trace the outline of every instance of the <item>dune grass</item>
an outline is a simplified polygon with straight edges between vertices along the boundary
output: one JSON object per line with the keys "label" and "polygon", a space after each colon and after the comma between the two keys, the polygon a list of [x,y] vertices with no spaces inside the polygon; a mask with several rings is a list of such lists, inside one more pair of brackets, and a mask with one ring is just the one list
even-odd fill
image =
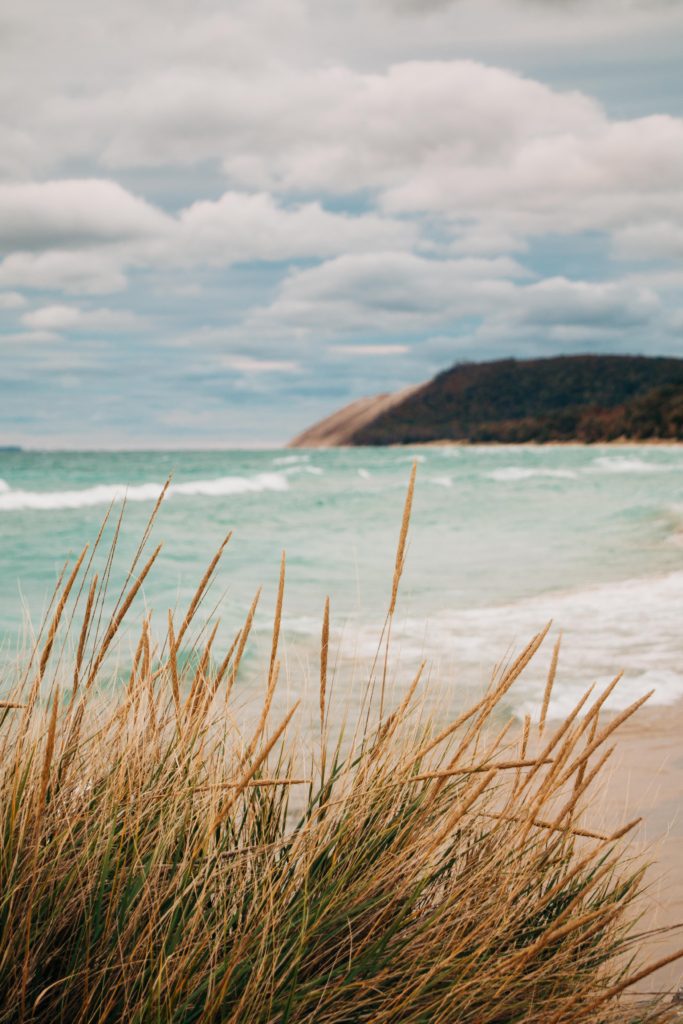
{"label": "dune grass", "polygon": [[[295,723],[296,705],[273,721],[285,572],[283,561],[262,706],[247,729],[235,719],[240,663],[249,637],[256,601],[227,653],[214,651],[215,628],[194,625],[224,547],[217,553],[184,617],[169,614],[164,641],[155,640],[145,616],[128,680],[112,691],[110,655],[158,552],[146,559],[147,532],[119,600],[104,613],[112,553],[99,580],[86,552],[62,580],[29,664],[0,708],[0,1022],[175,1022],[216,1022],[348,1024],[414,1022],[570,1024],[669,1020],[665,1004],[634,1008],[620,998],[633,981],[653,969],[640,964],[635,926],[644,870],[627,853],[628,824],[612,836],[595,829],[586,814],[618,726],[636,707],[612,719],[602,712],[607,693],[587,694],[566,721],[546,722],[547,699],[538,726],[493,728],[500,703],[543,643],[545,630],[493,677],[486,694],[451,723],[437,730],[423,713],[421,672],[392,705],[387,690],[384,645],[371,671],[356,730],[330,736],[329,602],[322,623],[319,704],[320,740],[305,754]],[[390,598],[387,643],[405,556],[412,485],[411,479]]]}

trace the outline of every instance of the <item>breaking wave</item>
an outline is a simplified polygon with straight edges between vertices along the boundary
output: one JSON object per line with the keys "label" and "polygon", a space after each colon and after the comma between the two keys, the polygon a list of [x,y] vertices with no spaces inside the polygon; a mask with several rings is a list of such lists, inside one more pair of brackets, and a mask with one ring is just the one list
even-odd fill
{"label": "breaking wave", "polygon": [[569,479],[576,479],[576,473],[567,469],[553,469],[537,467],[532,468],[511,466],[494,470],[486,474],[490,479],[502,482],[511,482],[520,481],[536,477],[545,477]]}
{"label": "breaking wave", "polygon": [[665,472],[675,467],[669,464],[650,462],[637,457],[627,456],[603,456],[596,459],[593,464],[593,468],[612,473],[624,474],[637,473],[648,473]]}
{"label": "breaking wave", "polygon": [[[587,686],[595,679],[602,686],[621,669],[626,673],[605,706],[613,710],[621,709],[653,688],[652,705],[670,705],[683,698],[683,644],[680,626],[680,610],[683,605],[683,570],[664,575],[630,579],[534,596],[507,604],[445,611],[425,617],[408,617],[393,623],[393,643],[401,661],[411,666],[424,659],[453,671],[456,678],[467,684],[487,677],[497,659],[518,652],[544,624],[553,619],[553,634],[509,694],[510,705],[517,714],[539,714],[552,642],[560,629],[564,637],[550,711],[552,718],[567,715]],[[348,643],[355,656],[368,659],[374,655],[381,626],[377,622],[350,632]]]}
{"label": "breaking wave", "polygon": [[[5,511],[77,509],[109,504],[125,500],[129,502],[156,502],[164,485],[158,482],[147,482],[135,485],[115,484],[101,484],[78,490],[42,491],[15,490],[9,487],[5,481],[0,481],[0,512]],[[170,484],[169,497],[180,496],[194,496],[221,497],[267,491],[286,491],[289,485],[286,477],[279,473],[262,473],[252,477],[228,476],[212,479],[188,481]]]}

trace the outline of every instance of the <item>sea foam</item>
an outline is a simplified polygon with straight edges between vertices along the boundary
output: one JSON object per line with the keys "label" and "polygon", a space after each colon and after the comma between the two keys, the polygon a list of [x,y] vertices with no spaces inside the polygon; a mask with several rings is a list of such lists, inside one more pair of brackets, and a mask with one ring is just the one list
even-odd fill
{"label": "sea foam", "polygon": [[591,468],[618,474],[643,473],[653,473],[670,471],[674,467],[668,464],[649,462],[637,457],[625,456],[602,456],[595,459]]}
{"label": "sea foam", "polygon": [[[102,484],[79,490],[42,491],[13,490],[3,481],[4,486],[0,486],[0,512],[5,511],[77,509],[109,504],[125,500],[129,502],[155,502],[164,486],[158,482],[147,482],[135,485],[113,484]],[[266,491],[286,491],[289,485],[287,479],[282,473],[260,473],[252,477],[228,476],[211,479],[187,481],[171,484],[168,496],[195,496],[220,497]]]}
{"label": "sea foam", "polygon": [[[678,571],[664,575],[631,579],[545,594],[508,603],[440,612],[424,617],[406,617],[393,623],[393,650],[408,670],[425,657],[435,669],[435,676],[454,677],[457,690],[462,685],[480,685],[490,674],[496,662],[513,656],[552,618],[554,632],[510,692],[508,700],[516,713],[538,715],[542,700],[552,643],[559,630],[563,632],[562,652],[550,710],[552,718],[566,715],[593,680],[603,686],[621,669],[625,675],[607,702],[608,709],[620,710],[653,688],[652,704],[669,705],[683,698],[683,679],[680,610],[683,605],[683,572]],[[372,628],[363,624],[356,632],[348,630],[348,641],[356,657],[372,658],[380,630],[378,622]]]}
{"label": "sea foam", "polygon": [[537,467],[525,467],[512,466],[496,469],[485,474],[488,478],[501,482],[515,482],[537,477],[543,477],[569,479],[576,479],[576,473],[567,469],[556,469]]}

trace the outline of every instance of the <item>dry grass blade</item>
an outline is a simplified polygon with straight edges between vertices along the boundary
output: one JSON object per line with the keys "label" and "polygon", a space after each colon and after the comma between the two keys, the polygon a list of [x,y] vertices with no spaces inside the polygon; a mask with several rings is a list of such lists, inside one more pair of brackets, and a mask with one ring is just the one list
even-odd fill
{"label": "dry grass blade", "polygon": [[174,635],[173,618],[170,608],[168,614],[168,646],[169,652],[168,659],[170,671],[170,678],[172,695],[177,725],[180,726],[181,716],[180,688],[179,683],[176,640]]}
{"label": "dry grass blade", "polygon": [[49,784],[51,766],[54,753],[57,724],[57,720],[59,708],[59,687],[57,687],[53,696],[52,703],[52,709],[49,724],[40,785],[38,804],[40,808],[43,805]]}
{"label": "dry grass blade", "polygon": [[201,704],[202,692],[204,692],[204,696],[213,696],[213,688],[208,686],[207,679],[207,671],[209,664],[213,645],[220,623],[216,621],[205,645],[195,672],[186,703],[186,707],[191,714],[200,709]]}
{"label": "dry grass blade", "polygon": [[418,463],[414,462],[411,471],[405,502],[397,550],[392,587],[388,616],[394,615],[400,582],[404,567],[407,538],[411,515],[417,467]]}
{"label": "dry grass blade", "polygon": [[[562,833],[579,837],[599,840],[608,843],[612,837],[608,834],[575,826],[563,825],[533,817],[530,822],[533,827],[555,832]],[[482,812],[483,816],[497,820],[526,825],[530,821],[526,815],[515,815],[506,813],[488,812]]]}
{"label": "dry grass blade", "polygon": [[268,721],[273,698],[279,677],[280,665],[277,659],[271,669],[266,693],[259,720],[252,738],[246,749],[242,759],[245,763],[249,761],[257,747]]}
{"label": "dry grass blade", "polygon": [[212,823],[211,831],[215,830],[226,818],[239,794],[247,787],[266,760],[286,729],[299,706],[298,701],[290,710],[278,727],[272,737],[265,745],[239,781],[234,784],[235,793],[228,804],[217,814]]}
{"label": "dry grass blade", "polygon": [[459,757],[490,716],[493,710],[529,663],[541,645],[550,627],[549,623],[545,629],[538,633],[522,652],[504,675],[492,692],[488,693],[476,703],[464,711],[454,720],[418,750],[413,759],[413,763],[417,763],[448,739],[469,720],[475,720],[468,735],[464,738],[454,756]]}
{"label": "dry grass blade", "polygon": [[560,786],[566,781],[585,764],[596,750],[625,722],[630,718],[651,698],[655,691],[651,690],[619,713],[605,726],[587,746],[577,759],[570,763],[559,781]]}
{"label": "dry grass blade", "polygon": [[554,647],[543,699],[539,723],[539,736],[543,733],[549,707],[552,691],[556,676],[561,644],[562,636],[560,633]]}
{"label": "dry grass blade", "polygon": [[683,958],[683,948],[658,960],[632,975],[628,976],[617,984],[609,988],[598,996],[586,1009],[593,1012],[601,1005],[613,999],[627,989],[638,983],[664,967]]}
{"label": "dry grass blade", "polygon": [[[433,779],[449,778],[458,775],[466,775],[487,772],[494,770],[507,770],[534,766],[539,762],[532,759],[491,762],[477,765],[455,766],[451,768],[418,774],[411,776],[411,781],[419,781]],[[543,763],[548,764],[552,763],[551,759],[546,759]]]}
{"label": "dry grass blade", "polygon": [[415,693],[421,681],[427,663],[423,661],[420,665],[411,683],[398,708],[390,714],[378,732],[376,747],[378,751],[381,747],[393,734],[408,712],[412,704]]}
{"label": "dry grass blade", "polygon": [[266,788],[276,786],[311,785],[311,778],[295,778],[286,776],[284,777],[263,778],[253,779],[247,783],[233,782],[227,782],[210,787],[204,786],[198,788],[201,791],[213,788],[225,789],[238,788],[243,785],[246,788]]}
{"label": "dry grass blade", "polygon": [[232,666],[226,690],[226,703],[228,699],[233,686],[236,680],[241,662],[251,630],[255,614],[259,601],[261,593],[260,587],[257,591],[247,614],[244,625],[240,631],[237,649]]}
{"label": "dry grass blade", "polygon": [[330,604],[329,597],[326,597],[324,608],[322,629],[321,634],[320,667],[319,702],[320,722],[320,731],[322,736],[324,732],[325,714],[325,707],[327,687],[328,654],[329,650],[329,636]]}
{"label": "dry grass blade", "polygon": [[278,589],[274,620],[269,668],[269,677],[272,676],[277,658],[278,644],[279,643],[284,595],[286,566],[286,556],[283,550],[281,557],[280,571]]}
{"label": "dry grass blade", "polygon": [[73,676],[72,691],[70,702],[71,707],[75,701],[78,691],[81,669],[85,652],[86,644],[91,621],[94,603],[98,585],[98,577],[96,573],[92,579],[88,594],[85,611],[82,622]]}
{"label": "dry grass blade", "polygon": [[161,545],[159,545],[152,554],[135,582],[121,604],[116,614],[110,623],[103,639],[96,654],[85,685],[87,690],[92,685],[103,662],[107,652],[127,613],[161,551]]}
{"label": "dry grass blade", "polygon": [[79,557],[64,587],[50,624],[47,639],[43,649],[36,678],[27,703],[29,708],[31,708],[37,696],[53,647],[59,625],[70,594],[88,550],[87,544]]}
{"label": "dry grass blade", "polygon": [[442,827],[438,829],[424,855],[427,861],[435,851],[438,850],[455,829],[467,813],[479,799],[496,776],[496,768],[491,768],[480,781],[467,792],[455,805],[452,811],[447,815]]}
{"label": "dry grass blade", "polygon": [[179,647],[193,619],[227,545],[230,541],[232,537],[232,530],[227,535],[218,549],[206,570],[193,597],[181,626],[178,632],[176,640],[178,647]]}

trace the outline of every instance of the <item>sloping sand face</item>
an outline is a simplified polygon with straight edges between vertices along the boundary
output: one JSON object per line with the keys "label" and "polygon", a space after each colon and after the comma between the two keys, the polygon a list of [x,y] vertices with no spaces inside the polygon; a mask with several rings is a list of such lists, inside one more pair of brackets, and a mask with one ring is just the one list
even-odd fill
{"label": "sloping sand face", "polygon": [[387,411],[416,391],[418,387],[409,387],[395,393],[387,393],[360,399],[344,407],[300,434],[290,442],[289,447],[298,448],[321,448],[349,445],[355,433],[372,421],[379,415]]}

